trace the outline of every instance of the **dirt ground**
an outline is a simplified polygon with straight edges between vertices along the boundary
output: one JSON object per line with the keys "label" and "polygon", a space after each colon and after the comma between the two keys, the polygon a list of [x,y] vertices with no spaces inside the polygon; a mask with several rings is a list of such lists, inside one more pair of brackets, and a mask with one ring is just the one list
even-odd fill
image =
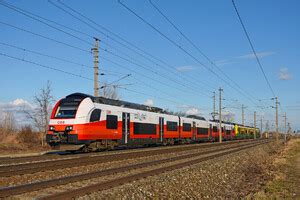
{"label": "dirt ground", "polygon": [[300,139],[295,139],[288,142],[283,152],[274,160],[273,165],[270,171],[273,178],[267,182],[266,186],[262,188],[262,190],[253,195],[249,196],[248,195],[249,199],[300,199]]}

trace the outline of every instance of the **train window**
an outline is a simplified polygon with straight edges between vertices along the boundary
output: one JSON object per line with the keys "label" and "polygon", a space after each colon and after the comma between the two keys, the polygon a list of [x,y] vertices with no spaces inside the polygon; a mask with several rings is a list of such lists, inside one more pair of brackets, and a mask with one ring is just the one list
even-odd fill
{"label": "train window", "polygon": [[189,123],[183,123],[183,131],[188,132],[192,131],[191,130],[191,124]]}
{"label": "train window", "polygon": [[101,110],[100,109],[96,109],[92,111],[90,118],[90,122],[95,122],[100,120],[101,112]]}
{"label": "train window", "polygon": [[118,127],[118,117],[115,115],[107,115],[106,120],[106,128],[109,129],[117,129]]}
{"label": "train window", "polygon": [[177,131],[178,130],[177,123],[178,122],[175,122],[167,121],[167,131]]}
{"label": "train window", "polygon": [[213,126],[213,132],[217,132],[218,130],[217,126]]}
{"label": "train window", "polygon": [[59,106],[56,112],[55,117],[56,118],[75,118],[76,113],[77,109],[77,107],[71,106]]}
{"label": "train window", "polygon": [[231,133],[231,131],[230,130],[226,130],[226,135],[230,135]]}
{"label": "train window", "polygon": [[134,125],[134,134],[156,134],[156,124],[144,123],[139,123],[135,122]]}
{"label": "train window", "polygon": [[208,128],[197,128],[197,134],[202,135],[208,135]]}

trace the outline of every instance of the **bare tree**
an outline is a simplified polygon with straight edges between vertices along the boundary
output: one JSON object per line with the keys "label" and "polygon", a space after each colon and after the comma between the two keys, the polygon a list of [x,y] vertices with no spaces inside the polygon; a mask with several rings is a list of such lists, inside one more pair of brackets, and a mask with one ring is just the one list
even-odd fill
{"label": "bare tree", "polygon": [[226,122],[234,122],[234,114],[229,112],[229,113],[222,115],[222,120]]}
{"label": "bare tree", "polygon": [[102,90],[101,92],[100,90],[100,95],[103,97],[113,99],[119,100],[120,98],[120,97],[118,93],[117,87],[113,85],[108,85],[107,81],[106,83],[105,81],[102,87],[101,86]]}
{"label": "bare tree", "polygon": [[33,120],[34,124],[34,125],[41,134],[41,141],[42,147],[44,144],[45,138],[46,132],[47,134],[49,120],[51,111],[51,106],[54,100],[54,99],[51,93],[52,93],[51,85],[50,81],[48,81],[45,87],[42,88],[39,93],[34,96],[34,103],[36,107],[34,109],[30,110],[25,110],[26,113],[29,118]]}
{"label": "bare tree", "polygon": [[4,114],[4,118],[0,125],[0,133],[2,138],[9,134],[10,134],[16,131],[16,121],[13,113],[11,112],[5,112]]}

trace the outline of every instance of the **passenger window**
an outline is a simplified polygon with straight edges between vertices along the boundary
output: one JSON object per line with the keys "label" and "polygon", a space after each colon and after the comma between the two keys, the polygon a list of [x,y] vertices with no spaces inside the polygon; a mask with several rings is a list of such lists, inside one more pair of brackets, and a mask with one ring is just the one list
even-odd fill
{"label": "passenger window", "polygon": [[183,131],[186,132],[190,132],[191,130],[191,124],[189,123],[183,123]]}
{"label": "passenger window", "polygon": [[106,128],[109,129],[117,129],[118,127],[118,117],[115,115],[107,115],[106,122]]}
{"label": "passenger window", "polygon": [[90,122],[93,122],[100,121],[101,111],[100,109],[96,109],[92,111],[90,118]]}
{"label": "passenger window", "polygon": [[177,126],[177,122],[175,122],[167,121],[167,131],[175,131],[179,130],[177,129],[178,127]]}

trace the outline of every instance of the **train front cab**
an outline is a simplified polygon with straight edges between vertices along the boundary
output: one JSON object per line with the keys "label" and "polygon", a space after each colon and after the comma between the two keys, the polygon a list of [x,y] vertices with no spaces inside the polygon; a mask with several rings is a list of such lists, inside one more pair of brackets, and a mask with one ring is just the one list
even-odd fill
{"label": "train front cab", "polygon": [[46,141],[50,146],[54,146],[62,144],[72,144],[76,145],[89,143],[90,141],[86,140],[86,137],[84,133],[85,125],[88,111],[93,110],[93,103],[89,96],[84,94],[79,93],[75,93],[70,95],[63,99],[57,102],[52,112],[48,128],[48,132],[46,135]]}

